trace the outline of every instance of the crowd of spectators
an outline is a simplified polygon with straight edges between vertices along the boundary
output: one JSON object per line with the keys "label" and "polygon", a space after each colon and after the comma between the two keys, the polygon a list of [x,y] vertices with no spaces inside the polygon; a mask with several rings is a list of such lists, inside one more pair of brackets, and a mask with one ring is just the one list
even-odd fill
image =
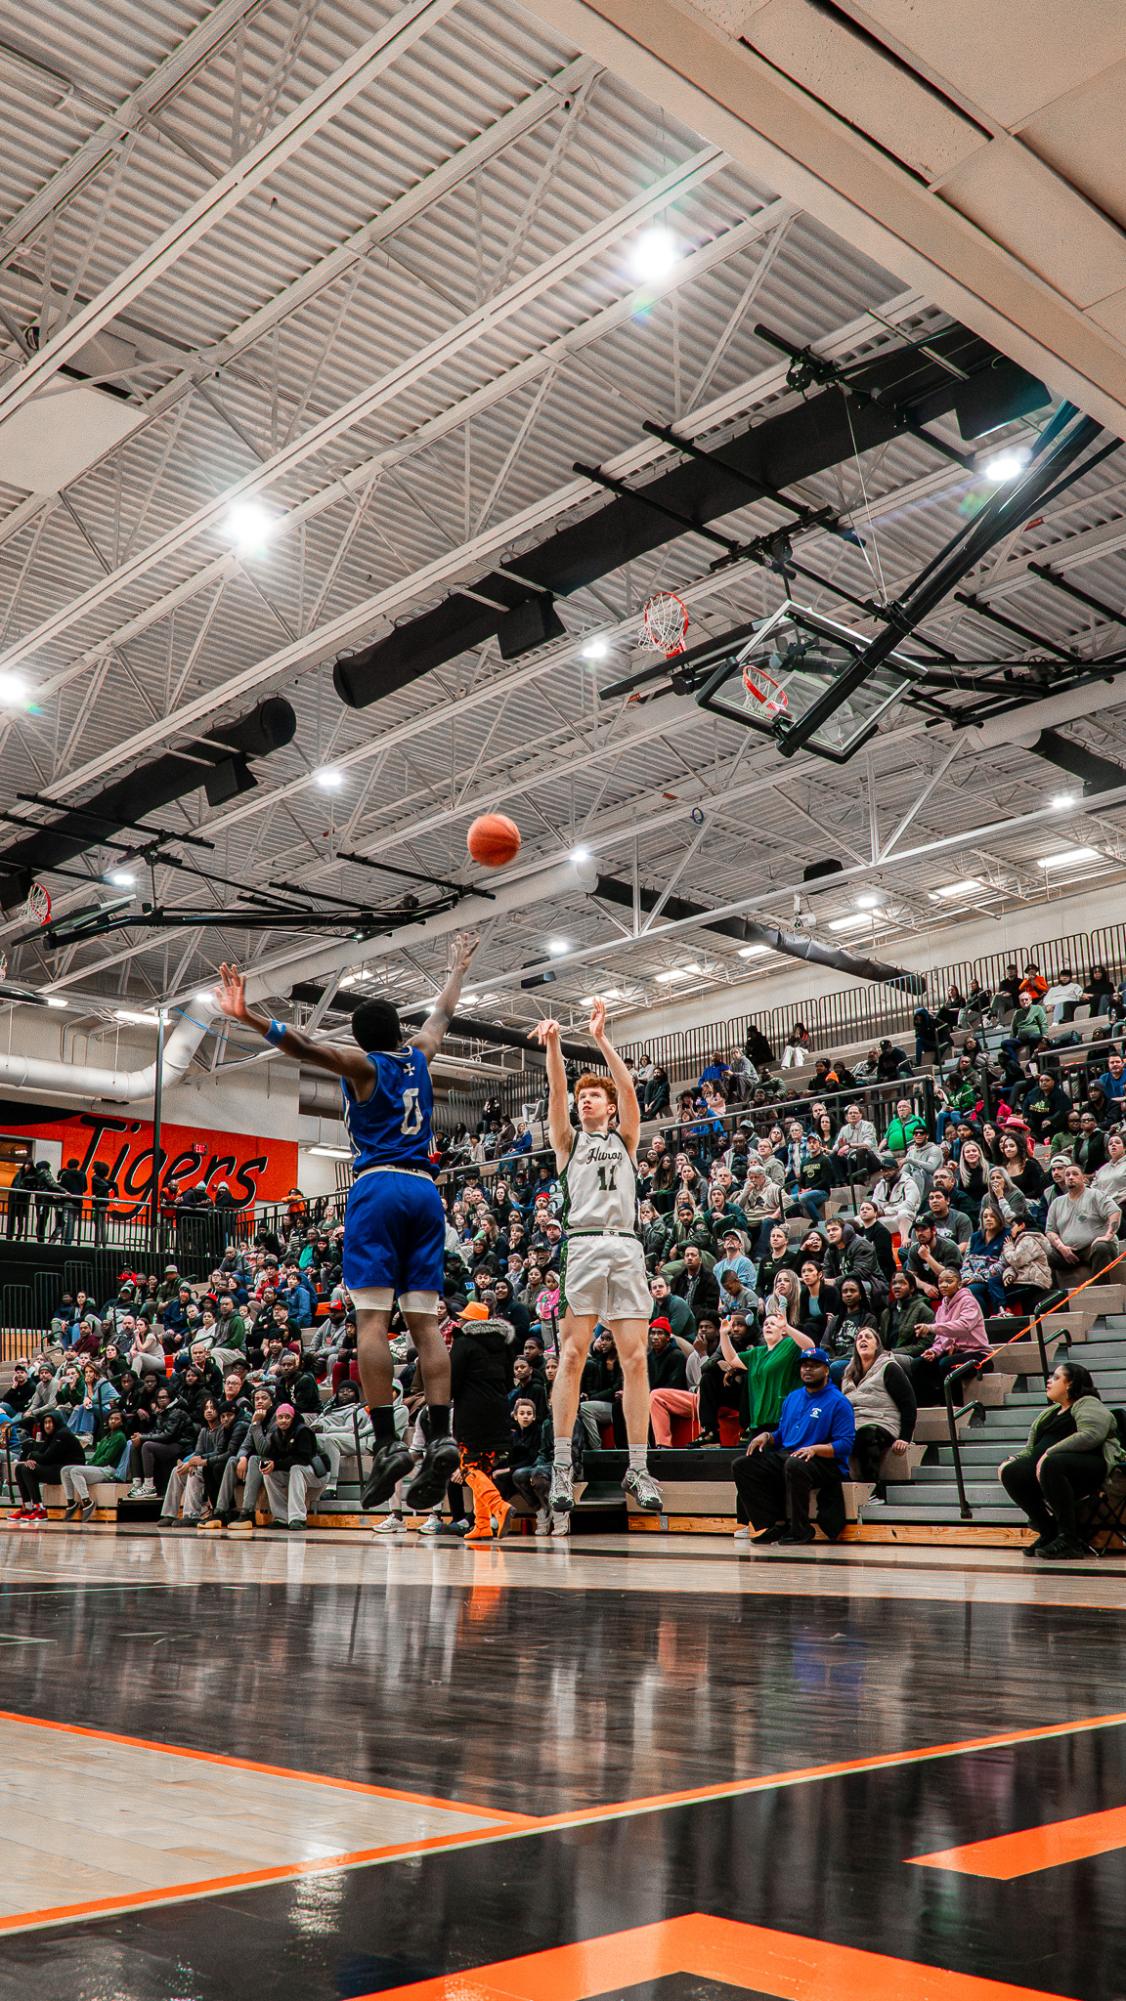
{"label": "crowd of spectators", "polygon": [[[854,1066],[804,1050],[798,1023],[780,1059],[756,1031],[741,1051],[718,1051],[674,1101],[666,1072],[643,1056],[634,1069],[643,1107],[664,1121],[643,1137],[639,1163],[639,1227],[651,1280],[650,1395],[653,1448],[751,1447],[738,1464],[740,1522],[803,1540],[812,1489],[830,1531],[841,1512],[834,1489],[849,1472],[881,1488],[911,1442],[918,1407],[941,1401],[947,1375],[1059,1292],[1116,1258],[1126,1180],[1126,1067],[1118,1043],[1065,1083],[1045,1028],[1064,1029],[1084,997],[1118,1007],[1122,994],[1098,967],[1089,981],[1045,982],[1032,964],[993,993],[954,991],[917,1034],[939,1063],[924,1079],[890,1039],[874,1045]],[[132,1500],[160,1504],[165,1524],[248,1525],[264,1507],[278,1526],[296,1528],[336,1488],[342,1460],[371,1442],[356,1369],[356,1320],[340,1275],[341,1223],[318,1223],[294,1189],[278,1232],[228,1243],[210,1271],[125,1272],[110,1298],[63,1294],[39,1348],[19,1364],[0,1404],[0,1433],[27,1521],[42,1519],[44,1478],[62,1482],[68,1516],[90,1519],[100,1483],[128,1479]],[[453,1352],[455,1432],[471,1470],[472,1527],[462,1491],[450,1490],[451,1522],[428,1521],[426,1532],[484,1534],[522,1497],[549,1533],[550,1399],[560,1314],[561,1198],[552,1154],[533,1145],[540,1104],[511,1121],[490,1100],[474,1130],[436,1136],[436,1159],[448,1212],[443,1333]],[[624,1439],[620,1376],[612,1331],[597,1329],[584,1373],[575,1455]],[[393,1330],[398,1426],[421,1453],[426,1419],[408,1334]],[[379,1532],[398,1533],[402,1519],[393,1505]]]}

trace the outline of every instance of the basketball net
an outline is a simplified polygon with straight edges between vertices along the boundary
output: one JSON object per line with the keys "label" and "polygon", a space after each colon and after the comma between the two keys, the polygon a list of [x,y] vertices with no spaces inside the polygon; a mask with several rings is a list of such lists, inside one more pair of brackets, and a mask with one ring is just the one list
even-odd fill
{"label": "basketball net", "polygon": [[31,884],[27,895],[25,908],[28,919],[44,926],[50,921],[52,905],[50,894],[43,883],[36,881]]}
{"label": "basketball net", "polygon": [[651,596],[644,607],[642,615],[642,630],[644,638],[651,648],[664,653],[666,658],[671,658],[685,651],[684,642],[689,624],[688,607],[676,593],[662,591]]}
{"label": "basketball net", "polygon": [[770,673],[752,660],[743,665],[742,674],[744,687],[754,703],[760,705],[764,715],[773,718],[788,711],[789,704],[787,692]]}

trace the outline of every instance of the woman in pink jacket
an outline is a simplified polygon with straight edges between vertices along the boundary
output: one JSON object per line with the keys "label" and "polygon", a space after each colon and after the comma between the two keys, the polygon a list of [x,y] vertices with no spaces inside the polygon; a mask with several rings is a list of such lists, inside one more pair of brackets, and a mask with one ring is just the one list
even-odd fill
{"label": "woman in pink jacket", "polygon": [[912,1386],[920,1406],[942,1403],[946,1377],[954,1367],[972,1358],[989,1354],[989,1343],[981,1308],[971,1292],[962,1283],[960,1271],[953,1267],[943,1267],[937,1281],[940,1297],[933,1321],[921,1321],[915,1331],[919,1339],[929,1338],[929,1345],[910,1363]]}

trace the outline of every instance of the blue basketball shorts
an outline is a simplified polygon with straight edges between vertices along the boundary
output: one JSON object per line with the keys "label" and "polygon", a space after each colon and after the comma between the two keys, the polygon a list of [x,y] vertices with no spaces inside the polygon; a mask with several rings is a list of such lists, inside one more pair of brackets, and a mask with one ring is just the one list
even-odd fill
{"label": "blue basketball shorts", "polygon": [[397,1297],[414,1293],[443,1293],[446,1218],[439,1190],[429,1176],[396,1169],[374,1169],[361,1174],[353,1184],[346,1208],[343,1256],[343,1280],[350,1292],[389,1288]]}

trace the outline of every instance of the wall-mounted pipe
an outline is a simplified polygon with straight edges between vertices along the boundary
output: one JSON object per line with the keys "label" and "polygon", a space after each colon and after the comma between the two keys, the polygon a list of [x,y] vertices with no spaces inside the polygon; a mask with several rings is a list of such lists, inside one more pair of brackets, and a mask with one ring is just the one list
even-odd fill
{"label": "wall-mounted pipe", "polygon": [[[35,1090],[88,1102],[106,1100],[117,1103],[134,1103],[151,1099],[156,1081],[156,1059],[142,1068],[126,1071],[8,1053],[0,1056],[0,1084],[17,1089]],[[210,1011],[196,1004],[190,1013],[183,1013],[166,1040],[163,1053],[163,1088],[171,1088],[182,1079],[210,1025]]]}

